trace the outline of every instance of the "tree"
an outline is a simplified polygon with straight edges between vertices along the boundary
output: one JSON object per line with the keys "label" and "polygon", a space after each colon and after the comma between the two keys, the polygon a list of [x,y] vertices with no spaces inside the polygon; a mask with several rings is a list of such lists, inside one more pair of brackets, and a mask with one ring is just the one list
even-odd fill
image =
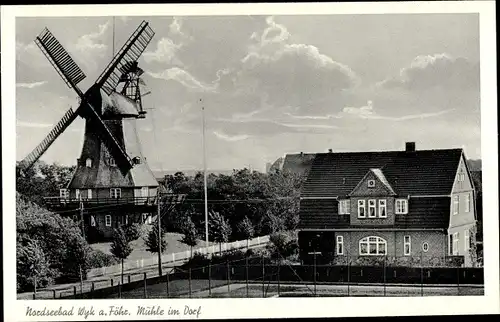
{"label": "tree", "polygon": [[211,212],[209,222],[211,232],[213,237],[213,240],[219,244],[220,253],[222,253],[222,246],[221,248],[222,243],[228,242],[230,236],[232,231],[231,227],[228,222],[220,213],[216,212]]}
{"label": "tree", "polygon": [[271,251],[271,256],[278,259],[281,258],[286,258],[297,253],[298,249],[297,239],[295,235],[291,232],[280,231],[270,235],[270,240],[267,248]]}
{"label": "tree", "polygon": [[49,261],[43,249],[36,240],[27,240],[24,246],[20,243],[17,243],[17,289],[22,290],[34,288],[35,294],[37,287],[44,287],[52,283],[55,272],[51,270]]}
{"label": "tree", "polygon": [[149,232],[145,240],[145,243],[148,248],[147,249],[149,252],[154,253],[158,253],[159,251],[158,247],[159,245],[159,239],[161,242],[161,252],[163,253],[167,247],[167,243],[165,239],[165,235],[162,231],[161,238],[159,237],[158,230],[153,227]]}
{"label": "tree", "polygon": [[184,236],[183,237],[181,241],[182,242],[187,245],[190,246],[191,252],[191,259],[193,255],[193,247],[197,245],[198,233],[198,232],[195,225],[189,216],[188,219],[184,226],[183,231]]}
{"label": "tree", "polygon": [[112,242],[111,247],[111,253],[117,258],[121,260],[121,284],[123,285],[124,264],[124,260],[131,254],[132,250],[131,246],[129,245],[129,241],[125,233],[122,228],[114,229]]}
{"label": "tree", "polygon": [[249,239],[253,238],[254,234],[255,234],[255,230],[252,223],[246,215],[245,217],[238,225],[238,231],[241,237],[247,240],[247,250],[249,247]]}

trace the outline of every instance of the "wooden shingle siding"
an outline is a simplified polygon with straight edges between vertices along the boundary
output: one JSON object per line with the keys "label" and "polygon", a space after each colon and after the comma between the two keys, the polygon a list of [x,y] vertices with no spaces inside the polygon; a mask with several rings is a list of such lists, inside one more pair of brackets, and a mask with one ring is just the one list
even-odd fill
{"label": "wooden shingle siding", "polygon": [[316,200],[310,199],[305,199],[300,201],[299,228],[313,228],[318,229],[341,228],[349,227],[349,215],[338,215],[338,201],[334,199],[320,199]]}

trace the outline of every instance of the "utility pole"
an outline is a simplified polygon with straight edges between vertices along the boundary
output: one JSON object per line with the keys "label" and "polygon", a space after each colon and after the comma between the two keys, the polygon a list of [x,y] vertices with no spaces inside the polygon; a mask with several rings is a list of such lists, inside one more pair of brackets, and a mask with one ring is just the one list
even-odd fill
{"label": "utility pole", "polygon": [[158,197],[157,198],[157,215],[158,235],[158,266],[159,276],[162,276],[162,272],[161,247],[161,222],[160,213],[161,215],[160,206],[160,202],[161,198],[160,194],[160,190],[158,187],[157,193]]}
{"label": "utility pole", "polygon": [[[208,219],[208,210],[207,189],[207,175],[206,156],[206,152],[205,131],[205,110],[203,106],[202,107],[202,115],[203,125],[202,132],[203,154],[204,178],[204,201],[205,223],[205,238],[207,250],[209,245],[209,240]],[[201,98],[200,101],[201,103]]]}
{"label": "utility pole", "polygon": [[79,207],[81,220],[82,234],[82,235],[85,240],[85,230],[84,215],[83,217],[84,210],[83,201],[81,199],[81,195],[80,198]]}

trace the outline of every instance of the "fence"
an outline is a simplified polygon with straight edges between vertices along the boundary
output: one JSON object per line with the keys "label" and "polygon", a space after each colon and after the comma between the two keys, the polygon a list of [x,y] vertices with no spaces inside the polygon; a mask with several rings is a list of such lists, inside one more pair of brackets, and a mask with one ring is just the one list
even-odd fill
{"label": "fence", "polygon": [[[203,247],[193,248],[192,253],[211,254],[215,254],[221,252],[219,251],[225,252],[233,250],[251,248],[261,246],[269,242],[269,236],[262,236],[251,239],[220,244]],[[149,258],[132,261],[124,261],[124,270],[128,271],[136,269],[140,269],[158,265],[158,256],[154,256]],[[89,278],[121,273],[121,264],[117,264],[111,266],[92,269],[88,272],[87,277]],[[172,263],[180,261],[185,261],[191,257],[191,250],[187,250],[185,251],[162,255],[162,264]]]}
{"label": "fence", "polygon": [[396,296],[465,295],[484,295],[483,268],[448,267],[423,267],[371,266],[347,265],[292,265],[281,261],[277,262],[263,257],[251,257],[222,262],[213,262],[201,267],[192,267],[186,264],[170,269],[167,274],[159,277],[148,278],[146,273],[140,274],[130,274],[125,277],[124,283],[116,279],[114,285],[108,281],[108,287],[99,289],[93,288],[82,293],[76,288],[71,292],[57,295],[53,293],[55,298],[167,298],[208,298],[287,297],[322,296]]}

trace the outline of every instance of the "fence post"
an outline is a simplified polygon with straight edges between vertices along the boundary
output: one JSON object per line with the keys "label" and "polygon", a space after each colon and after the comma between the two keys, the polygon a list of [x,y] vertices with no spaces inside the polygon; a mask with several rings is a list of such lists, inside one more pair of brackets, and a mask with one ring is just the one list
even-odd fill
{"label": "fence post", "polygon": [[421,295],[422,297],[424,293],[423,288],[423,254],[421,250],[420,266],[421,266],[420,272],[421,278]]}
{"label": "fence post", "polygon": [[460,295],[460,268],[461,267],[457,266],[457,295]]}
{"label": "fence post", "polygon": [[74,295],[75,300],[77,297],[77,293],[76,286],[73,287]]}
{"label": "fence post", "polygon": [[56,292],[57,291],[53,290],[53,299],[56,299]]}
{"label": "fence post", "polygon": [[131,277],[129,273],[128,278],[128,284],[132,283],[131,282]]}
{"label": "fence post", "polygon": [[111,278],[111,285],[113,288],[113,282],[114,284],[113,278]]}
{"label": "fence post", "polygon": [[384,256],[383,269],[383,277],[384,293],[384,298],[386,295],[386,256]]}
{"label": "fence post", "polygon": [[119,296],[120,300],[121,298],[121,292],[122,284],[119,280],[118,282]]}
{"label": "fence post", "polygon": [[96,283],[92,282],[91,287],[91,298],[95,297],[94,296],[95,284]]}
{"label": "fence post", "polygon": [[231,290],[230,289],[231,278],[230,273],[229,261],[230,260],[226,259],[226,263],[227,277],[228,294],[229,295]]}
{"label": "fence post", "polygon": [[245,262],[246,274],[246,289],[247,299],[249,296],[249,268],[248,257],[246,257],[245,260],[246,264]]}
{"label": "fence post", "polygon": [[208,268],[208,278],[209,286],[208,288],[210,298],[211,296],[211,266],[212,258],[209,259]]}
{"label": "fence post", "polygon": [[166,278],[167,284],[166,282],[167,294],[167,298],[171,297],[170,296],[169,288],[170,272],[166,272]]}
{"label": "fence post", "polygon": [[192,294],[191,276],[191,267],[189,267],[188,272],[189,289],[189,298],[191,298]]}
{"label": "fence post", "polygon": [[347,282],[348,292],[348,296],[350,296],[350,266],[349,251],[347,254]]}
{"label": "fence post", "polygon": [[144,273],[143,277],[144,275],[143,281],[144,279],[144,297],[146,300],[147,296],[147,274],[145,271]]}
{"label": "fence post", "polygon": [[280,273],[281,261],[278,261],[278,271],[277,276],[278,292],[278,298],[280,295]]}
{"label": "fence post", "polygon": [[261,258],[262,264],[262,295],[264,299],[265,297],[265,266],[264,258],[263,254]]}
{"label": "fence post", "polygon": [[317,274],[316,267],[316,251],[314,251],[314,259],[313,266],[314,282],[314,294],[316,297],[317,293],[316,278],[316,272]]}
{"label": "fence post", "polygon": [[33,293],[33,300],[37,299],[36,298],[36,293]]}

